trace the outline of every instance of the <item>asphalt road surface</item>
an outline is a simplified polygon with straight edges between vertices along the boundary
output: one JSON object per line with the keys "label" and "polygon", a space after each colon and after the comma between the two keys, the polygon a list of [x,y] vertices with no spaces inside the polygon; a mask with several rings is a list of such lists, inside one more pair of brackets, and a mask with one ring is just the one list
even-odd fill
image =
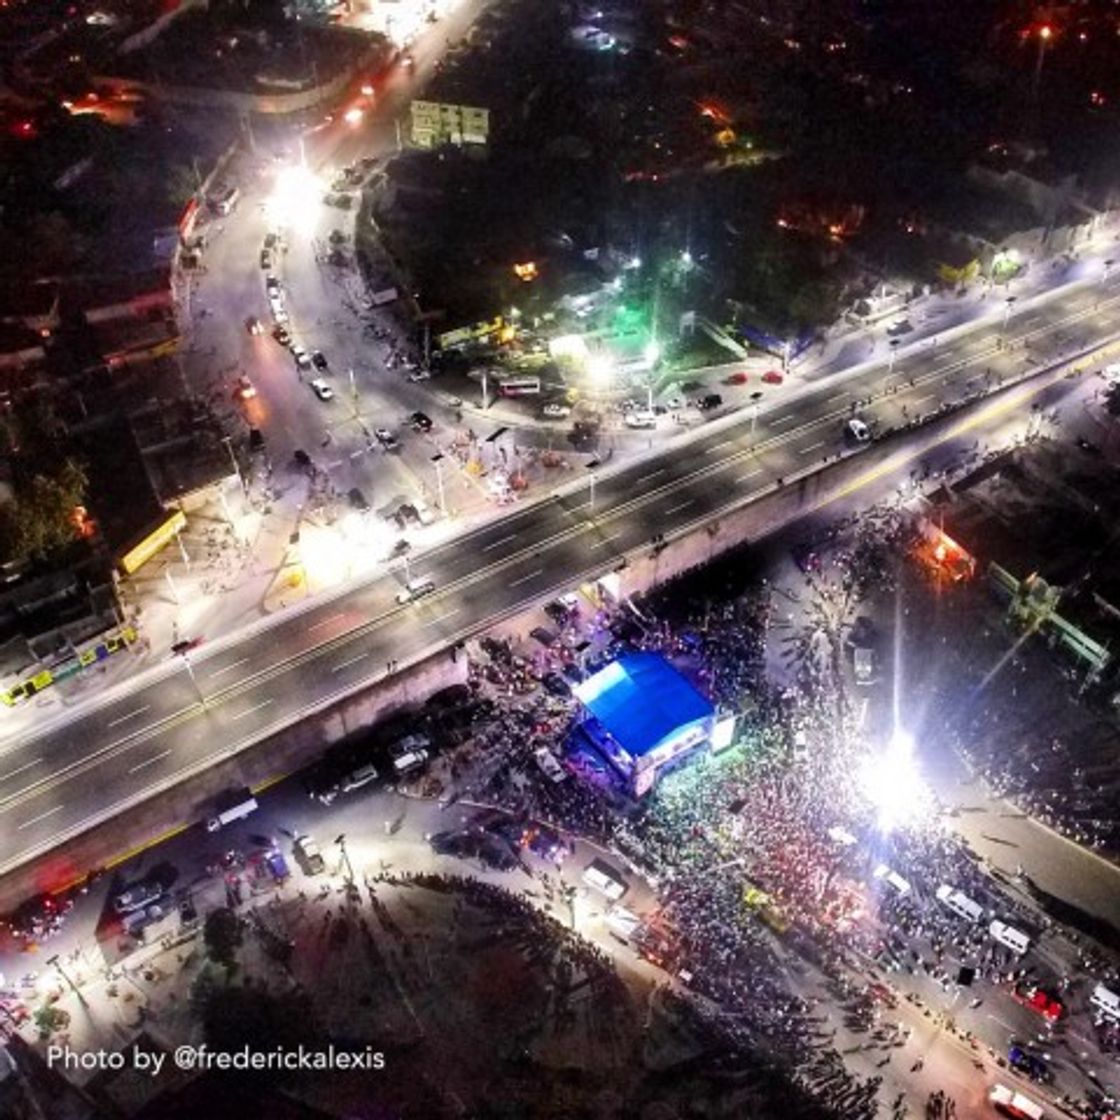
{"label": "asphalt road surface", "polygon": [[[624,552],[716,515],[730,506],[760,499],[840,454],[872,453],[878,474],[907,468],[907,449],[921,446],[921,432],[862,447],[847,447],[844,426],[853,409],[880,429],[935,413],[942,402],[956,402],[977,389],[990,365],[995,379],[1022,370],[1024,358],[1046,366],[1061,352],[1120,332],[1120,289],[1096,286],[1069,291],[1013,320],[1004,345],[981,330],[899,360],[889,377],[881,365],[834,376],[759,414],[727,416],[618,471],[594,470],[568,488],[416,557],[385,575],[236,636],[137,680],[131,688],[17,742],[0,759],[0,873],[154,793],[385,675],[390,659],[404,666],[546,594],[610,570]],[[431,576],[437,590],[416,603],[398,605],[396,595],[409,577]],[[1013,387],[1002,392],[1006,408],[1026,407]]]}

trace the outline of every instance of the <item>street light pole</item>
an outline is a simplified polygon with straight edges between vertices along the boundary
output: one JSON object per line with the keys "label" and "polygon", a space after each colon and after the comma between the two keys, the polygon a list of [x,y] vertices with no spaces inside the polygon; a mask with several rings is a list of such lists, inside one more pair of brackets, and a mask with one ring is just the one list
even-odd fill
{"label": "street light pole", "polygon": [[222,441],[226,446],[230,460],[239,483],[244,494],[248,495],[248,488],[235,455],[232,450],[232,436],[223,436]]}
{"label": "street light pole", "polygon": [[1013,295],[1007,297],[1005,301],[1005,306],[1003,318],[1002,329],[1006,330],[1013,305],[1016,301],[1017,297]]}
{"label": "street light pole", "polygon": [[343,864],[346,870],[346,876],[347,884],[352,887],[354,883],[354,875],[352,865],[346,847],[346,838],[345,834],[340,834],[336,839],[335,843],[340,849]]}
{"label": "street light pole", "polygon": [[181,655],[189,677],[196,693],[200,704],[204,707],[206,706],[206,700],[199,685],[188,651],[184,650]]}
{"label": "street light pole", "polygon": [[890,352],[888,370],[888,374],[893,373],[894,366],[897,354],[899,343],[899,339],[892,339],[890,342]]}
{"label": "street light pole", "polygon": [[444,488],[442,476],[442,461],[444,457],[442,453],[437,453],[431,457],[431,461],[434,463],[436,471],[438,498],[441,513],[445,518],[447,515]]}
{"label": "street light pole", "polygon": [[1032,98],[1037,100],[1039,94],[1041,73],[1047,46],[1052,36],[1052,29],[1049,24],[1045,24],[1037,31],[1038,46],[1035,69],[1032,84]]}
{"label": "street light pole", "polygon": [[594,515],[595,501],[595,470],[600,464],[600,460],[597,457],[586,464],[586,468],[589,473],[589,512]]}
{"label": "street light pole", "polygon": [[46,960],[46,964],[55,968],[60,976],[74,992],[83,1007],[88,1007],[88,1003],[78,987],[62,966],[58,954],[56,954]]}

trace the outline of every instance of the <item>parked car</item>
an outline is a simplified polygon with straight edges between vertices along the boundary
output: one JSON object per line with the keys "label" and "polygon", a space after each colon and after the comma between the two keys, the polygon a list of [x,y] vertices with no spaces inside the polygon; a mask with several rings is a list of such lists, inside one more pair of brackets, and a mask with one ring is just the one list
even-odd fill
{"label": "parked car", "polygon": [[571,688],[567,680],[558,672],[551,672],[542,677],[542,684],[546,691],[557,697],[566,699],[571,696]]}
{"label": "parked car", "polygon": [[297,344],[291,345],[291,353],[296,365],[299,370],[310,370],[312,367],[311,358],[305,349]]}
{"label": "parked car", "polygon": [[257,392],[249,377],[245,375],[240,375],[237,380],[235,392],[235,396],[242,400],[248,400],[256,397]]}
{"label": "parked car", "polygon": [[311,355],[311,362],[314,367],[322,372],[328,369],[328,362],[323,353],[318,350],[314,350]]}
{"label": "parked car", "polygon": [[541,414],[544,418],[557,419],[563,419],[568,417],[571,413],[571,408],[566,404],[555,402],[548,402],[542,406]]}
{"label": "parked car", "polygon": [[281,345],[287,347],[292,343],[292,337],[288,329],[283,325],[278,323],[273,329],[272,334],[273,338]]}
{"label": "parked car", "polygon": [[368,512],[371,507],[361,488],[355,487],[348,490],[348,500],[351,507],[360,512]]}
{"label": "parked car", "polygon": [[391,431],[385,428],[376,428],[374,434],[377,441],[385,451],[391,451],[399,448],[399,442]]}
{"label": "parked car", "polygon": [[743,371],[738,371],[725,379],[724,384],[729,385],[743,385],[747,383],[749,379],[747,372]]}
{"label": "parked car", "polygon": [[272,266],[272,255],[269,249],[262,249],[260,255],[260,266],[262,270],[269,270]]}
{"label": "parked car", "polygon": [[162,886],[157,882],[150,880],[146,880],[131,885],[117,895],[113,901],[113,907],[118,914],[123,915],[154,904],[161,898],[164,892]]}
{"label": "parked car", "polygon": [[708,411],[716,409],[722,406],[723,402],[722,396],[717,393],[710,393],[700,398],[697,402],[697,408],[703,411]]}
{"label": "parked car", "polygon": [[344,776],[340,784],[341,792],[352,792],[376,781],[378,777],[378,772],[372,764],[367,764],[359,766]]}
{"label": "parked car", "polygon": [[782,373],[776,370],[769,370],[762,375],[761,379],[765,384],[779,385],[783,383],[784,377]]}
{"label": "parked car", "polygon": [[633,429],[650,429],[655,428],[657,423],[656,416],[653,412],[645,409],[635,409],[627,412],[625,419],[626,426]]}
{"label": "parked car", "polygon": [[431,431],[433,427],[433,422],[430,417],[421,411],[417,411],[411,414],[410,423],[414,430],[425,433]]}
{"label": "parked car", "polygon": [[318,398],[323,401],[328,401],[332,400],[334,396],[334,392],[331,386],[324,380],[320,378],[316,378],[310,382],[311,388]]}
{"label": "parked car", "polygon": [[249,316],[246,321],[246,329],[250,335],[259,335],[263,333],[264,328],[260,319],[255,316]]}
{"label": "parked car", "polygon": [[326,866],[324,858],[315,840],[305,833],[296,838],[294,846],[297,858],[301,863],[307,875],[315,875],[323,872]]}

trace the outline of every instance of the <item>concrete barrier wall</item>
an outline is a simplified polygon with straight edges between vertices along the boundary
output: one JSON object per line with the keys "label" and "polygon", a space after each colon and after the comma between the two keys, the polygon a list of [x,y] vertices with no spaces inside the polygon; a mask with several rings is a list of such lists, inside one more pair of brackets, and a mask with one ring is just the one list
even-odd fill
{"label": "concrete barrier wall", "polygon": [[111,868],[142,850],[190,827],[201,829],[215,797],[228,789],[247,786],[257,791],[316,761],[325,750],[402,709],[418,705],[440,689],[466,681],[466,660],[441,653],[409,669],[404,675],[380,682],[312,718],[299,723],[77,837],[44,856],[0,878],[0,913],[8,913],[23,901],[42,890],[59,891],[85,878],[92,869]]}

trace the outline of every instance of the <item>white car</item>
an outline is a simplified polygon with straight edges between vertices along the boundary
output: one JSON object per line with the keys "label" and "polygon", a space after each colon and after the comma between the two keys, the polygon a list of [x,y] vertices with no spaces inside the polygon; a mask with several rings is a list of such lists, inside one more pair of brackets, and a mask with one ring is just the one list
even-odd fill
{"label": "white car", "polygon": [[853,440],[858,443],[866,443],[870,441],[871,437],[870,430],[865,422],[858,418],[852,418],[847,423],[845,429],[845,433]]}
{"label": "white car", "polygon": [[635,409],[626,413],[625,420],[626,426],[633,429],[651,429],[656,427],[657,422],[656,415],[651,411],[644,409]]}
{"label": "white car", "polygon": [[429,371],[422,369],[416,369],[408,374],[408,380],[411,382],[419,382],[428,380],[432,377]]}
{"label": "white car", "polygon": [[310,382],[311,387],[319,399],[323,401],[328,401],[334,398],[334,392],[331,386],[324,380],[320,378],[316,378]]}
{"label": "white car", "polygon": [[568,417],[571,413],[571,408],[565,404],[554,402],[543,404],[541,411],[541,415],[546,418],[562,419]]}
{"label": "white car", "polygon": [[391,451],[395,449],[399,446],[399,442],[390,430],[383,428],[376,428],[374,434],[375,438],[385,451]]}
{"label": "white car", "polygon": [[290,351],[298,369],[303,370],[310,370],[312,367],[312,361],[310,356],[304,348],[298,344],[292,346]]}

